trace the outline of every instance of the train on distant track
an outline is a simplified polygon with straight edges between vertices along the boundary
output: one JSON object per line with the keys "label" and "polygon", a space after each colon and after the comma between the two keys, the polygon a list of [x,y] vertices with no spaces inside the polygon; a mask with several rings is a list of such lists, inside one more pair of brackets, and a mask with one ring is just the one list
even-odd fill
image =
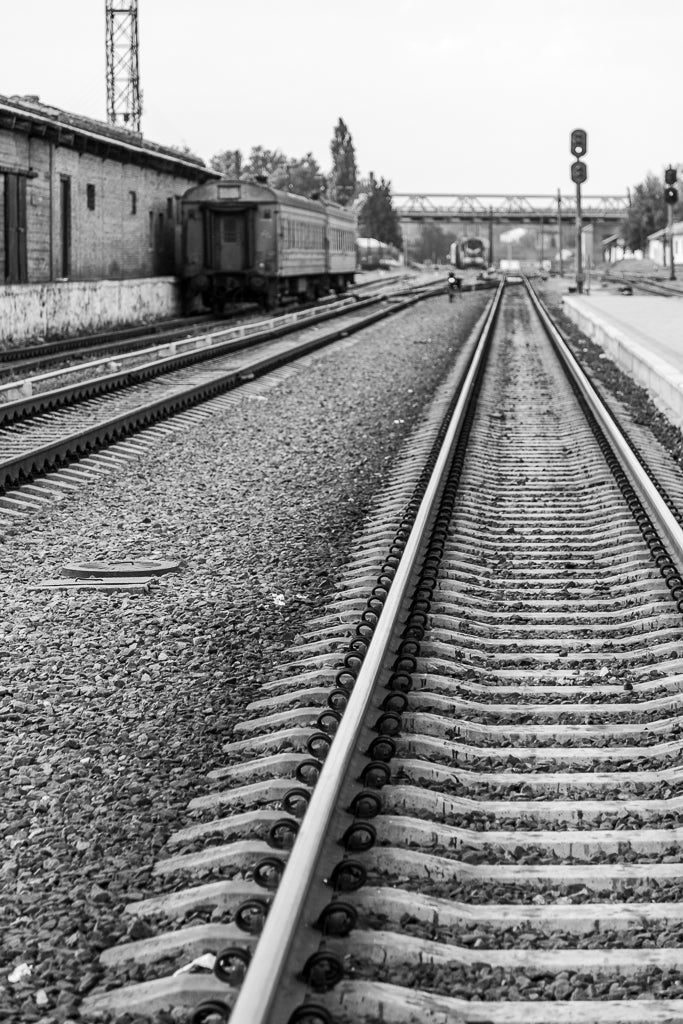
{"label": "train on distant track", "polygon": [[313,301],[332,290],[341,293],[355,280],[357,227],[355,214],[334,202],[318,198],[310,198],[274,189],[264,180],[212,180],[189,189],[182,198],[183,254],[181,273],[184,309],[189,312],[198,302],[219,315],[230,302],[256,302],[266,310],[293,301]]}
{"label": "train on distant track", "polygon": [[451,244],[449,254],[449,262],[460,269],[473,268],[484,269],[487,265],[487,257],[485,244],[481,239],[474,237],[459,240]]}
{"label": "train on distant track", "polygon": [[358,237],[356,241],[359,268],[363,270],[380,269],[389,269],[399,265],[399,252],[397,248],[373,238]]}

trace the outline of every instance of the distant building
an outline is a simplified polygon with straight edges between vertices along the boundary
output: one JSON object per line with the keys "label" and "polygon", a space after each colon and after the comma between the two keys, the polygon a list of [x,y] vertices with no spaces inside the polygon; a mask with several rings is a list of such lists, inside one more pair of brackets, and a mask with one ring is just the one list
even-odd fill
{"label": "distant building", "polygon": [[188,187],[215,175],[198,157],[146,141],[141,135],[41,104],[36,96],[0,98],[0,283],[14,283],[137,277],[174,273],[179,235],[178,200]]}
{"label": "distant building", "polygon": [[602,244],[602,252],[603,260],[607,263],[614,263],[626,259],[642,259],[643,255],[641,250],[634,251],[628,248],[625,244],[625,239],[617,234],[613,234],[603,239]]}
{"label": "distant building", "polygon": [[[647,239],[647,254],[648,258],[662,266],[669,266],[670,253],[669,230],[667,226],[649,235]],[[673,239],[674,261],[675,265],[683,264],[683,222],[676,222],[673,226]]]}

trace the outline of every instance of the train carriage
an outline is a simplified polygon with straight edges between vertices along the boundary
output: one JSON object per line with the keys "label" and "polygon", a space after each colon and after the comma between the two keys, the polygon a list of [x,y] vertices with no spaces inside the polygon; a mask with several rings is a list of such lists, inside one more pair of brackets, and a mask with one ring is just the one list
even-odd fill
{"label": "train carriage", "polygon": [[450,248],[449,259],[451,263],[461,269],[472,267],[483,269],[487,264],[487,259],[486,246],[482,240],[474,237],[465,238],[453,243]]}
{"label": "train carriage", "polygon": [[230,301],[255,301],[267,309],[288,301],[313,300],[333,289],[341,293],[354,278],[356,221],[353,213],[330,201],[304,197],[274,189],[263,182],[246,180],[221,180],[209,182],[191,189],[183,196],[183,260],[182,273],[185,305],[188,309],[199,297],[204,305],[218,312]]}

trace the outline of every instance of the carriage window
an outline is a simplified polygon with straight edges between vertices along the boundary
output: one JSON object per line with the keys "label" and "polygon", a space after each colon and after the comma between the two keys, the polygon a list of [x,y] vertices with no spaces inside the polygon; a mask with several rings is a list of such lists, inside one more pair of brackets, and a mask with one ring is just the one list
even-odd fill
{"label": "carriage window", "polygon": [[87,203],[87,207],[90,211],[95,209],[95,184],[87,184],[86,189]]}
{"label": "carriage window", "polygon": [[271,211],[269,210],[264,210],[262,216],[264,220],[271,219]]}

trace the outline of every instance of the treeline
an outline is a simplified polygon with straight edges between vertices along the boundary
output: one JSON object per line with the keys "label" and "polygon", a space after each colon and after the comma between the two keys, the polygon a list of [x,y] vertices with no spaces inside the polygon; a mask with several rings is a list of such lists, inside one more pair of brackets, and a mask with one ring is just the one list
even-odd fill
{"label": "treeline", "polygon": [[[644,181],[629,189],[629,207],[626,215],[620,226],[620,233],[624,240],[625,246],[632,251],[639,250],[645,252],[647,248],[647,239],[649,235],[665,227],[668,221],[668,208],[664,198],[664,180],[649,172]],[[673,208],[675,222],[683,219],[683,202],[679,201]]]}
{"label": "treeline", "polygon": [[375,238],[382,242],[400,247],[402,240],[397,214],[393,206],[390,182],[382,177],[377,179],[373,171],[364,181],[359,176],[352,136],[341,116],[336,124],[330,145],[331,169],[326,175],[311,152],[300,158],[292,158],[278,150],[270,150],[260,146],[253,146],[247,158],[238,150],[227,150],[212,156],[210,166],[227,178],[248,178],[265,177],[272,187],[306,196],[325,196],[345,206],[355,205],[358,210],[359,236]]}

